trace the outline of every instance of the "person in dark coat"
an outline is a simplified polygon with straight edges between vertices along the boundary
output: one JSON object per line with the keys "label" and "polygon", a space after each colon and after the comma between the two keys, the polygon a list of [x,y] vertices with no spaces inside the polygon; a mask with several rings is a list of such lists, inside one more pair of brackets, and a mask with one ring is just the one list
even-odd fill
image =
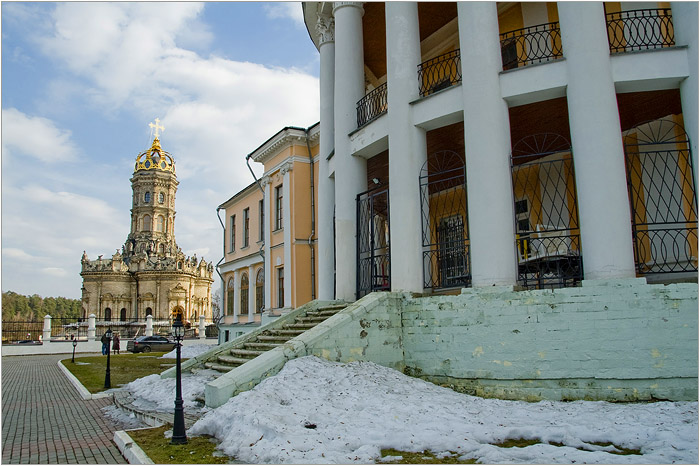
{"label": "person in dark coat", "polygon": [[106,331],[101,338],[102,346],[102,354],[106,356],[109,351],[109,339],[106,334]]}
{"label": "person in dark coat", "polygon": [[114,354],[119,354],[120,350],[120,340],[119,333],[116,333],[113,338],[113,348]]}

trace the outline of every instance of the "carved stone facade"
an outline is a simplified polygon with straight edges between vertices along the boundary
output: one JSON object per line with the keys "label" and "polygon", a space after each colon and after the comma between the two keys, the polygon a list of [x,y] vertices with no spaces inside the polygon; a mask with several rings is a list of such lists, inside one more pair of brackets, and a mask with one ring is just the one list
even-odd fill
{"label": "carved stone facade", "polygon": [[81,262],[82,290],[82,306],[83,318],[95,313],[99,321],[133,321],[151,315],[157,320],[167,320],[181,314],[186,321],[196,322],[202,314],[207,319],[212,319],[211,292],[213,265],[195,256],[187,257],[178,246],[174,236],[175,198],[178,184],[173,156],[161,149],[157,133],[152,146],[137,157],[134,172],[131,181],[133,194],[130,232],[124,244],[111,258],[105,260],[101,254],[96,260],[90,260],[84,251]]}

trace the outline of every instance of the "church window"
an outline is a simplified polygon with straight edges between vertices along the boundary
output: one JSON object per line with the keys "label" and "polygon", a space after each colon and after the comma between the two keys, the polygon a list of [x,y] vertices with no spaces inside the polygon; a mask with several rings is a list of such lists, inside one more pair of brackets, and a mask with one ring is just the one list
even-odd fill
{"label": "church window", "polygon": [[157,221],[157,231],[159,232],[163,232],[164,230],[164,217],[161,215],[159,215]]}
{"label": "church window", "polygon": [[259,228],[259,241],[263,241],[264,239],[264,200],[260,200],[259,203],[259,219],[260,223]]}
{"label": "church window", "polygon": [[144,196],[144,202],[146,203],[150,203],[151,195],[151,193],[147,191]]}
{"label": "church window", "polygon": [[164,254],[165,252],[165,248],[164,244],[160,244],[159,247],[159,252],[160,254]]}
{"label": "church window", "polygon": [[158,198],[160,204],[163,204],[165,199],[164,193],[160,192],[162,193],[159,193]]}
{"label": "church window", "polygon": [[127,320],[127,312],[126,308],[122,308],[120,312],[120,320],[123,321],[123,322]]}
{"label": "church window", "polygon": [[152,222],[150,215],[145,215],[143,218],[143,231],[149,231],[151,230]]}
{"label": "church window", "polygon": [[225,313],[227,315],[234,315],[234,279],[229,279],[228,283],[227,292],[227,299]]}
{"label": "church window", "polygon": [[282,185],[280,185],[275,188],[276,208],[276,216],[275,229],[278,230],[283,227],[283,209],[282,205],[283,197]]}
{"label": "church window", "polygon": [[278,308],[284,308],[284,267],[277,268],[278,282],[278,293],[277,298],[278,304]]}
{"label": "church window", "polygon": [[243,213],[244,215],[244,228],[243,243],[243,247],[248,247],[249,245],[249,212],[250,208],[246,208]]}
{"label": "church window", "polygon": [[152,316],[153,312],[151,307],[147,307],[145,312],[146,316]]}
{"label": "church window", "polygon": [[230,247],[229,252],[234,252],[235,250],[235,215],[231,215],[233,216],[230,216]]}
{"label": "church window", "polygon": [[241,279],[241,283],[240,300],[241,298],[240,307],[240,314],[248,314],[249,288],[249,279],[247,274],[243,272]]}
{"label": "church window", "polygon": [[111,321],[111,308],[107,307],[104,312],[104,320],[107,321]]}
{"label": "church window", "polygon": [[260,268],[257,273],[256,278],[256,312],[261,313],[264,306],[264,269]]}

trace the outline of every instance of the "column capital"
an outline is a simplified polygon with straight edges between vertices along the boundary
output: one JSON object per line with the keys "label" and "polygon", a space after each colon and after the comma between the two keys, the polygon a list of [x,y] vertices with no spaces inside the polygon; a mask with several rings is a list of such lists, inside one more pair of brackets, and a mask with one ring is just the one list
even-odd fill
{"label": "column capital", "polygon": [[264,190],[271,182],[271,179],[269,175],[267,176],[265,176],[260,179],[260,183]]}
{"label": "column capital", "polygon": [[280,169],[280,171],[281,175],[285,175],[293,169],[293,163],[290,161],[288,161],[284,163]]}
{"label": "column capital", "polygon": [[362,15],[364,15],[363,2],[343,1],[339,1],[337,2],[333,2],[333,8],[332,12],[334,16],[338,10],[344,7],[354,7],[359,9]]}
{"label": "column capital", "polygon": [[330,42],[334,42],[335,38],[335,24],[333,16],[318,14],[317,20],[315,28],[318,35],[320,39],[319,42],[319,46]]}

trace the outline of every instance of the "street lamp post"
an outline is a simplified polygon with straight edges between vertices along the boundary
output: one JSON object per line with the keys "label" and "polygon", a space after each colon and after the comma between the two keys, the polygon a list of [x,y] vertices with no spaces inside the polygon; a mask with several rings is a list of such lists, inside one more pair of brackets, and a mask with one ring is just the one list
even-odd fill
{"label": "street lamp post", "polygon": [[72,362],[73,363],[75,363],[74,357],[75,359],[75,353],[78,342],[77,340],[78,339],[73,336],[72,347],[73,345]]}
{"label": "street lamp post", "polygon": [[104,387],[106,389],[111,389],[110,368],[110,349],[112,334],[111,327],[105,333],[108,341],[107,346],[107,360],[105,380]]}
{"label": "street lamp post", "polygon": [[184,328],[181,319],[176,318],[172,324],[173,334],[176,340],[176,393],[173,426],[173,434],[171,440],[171,444],[183,444],[187,443],[187,438],[185,429],[181,382],[181,341],[184,335]]}

